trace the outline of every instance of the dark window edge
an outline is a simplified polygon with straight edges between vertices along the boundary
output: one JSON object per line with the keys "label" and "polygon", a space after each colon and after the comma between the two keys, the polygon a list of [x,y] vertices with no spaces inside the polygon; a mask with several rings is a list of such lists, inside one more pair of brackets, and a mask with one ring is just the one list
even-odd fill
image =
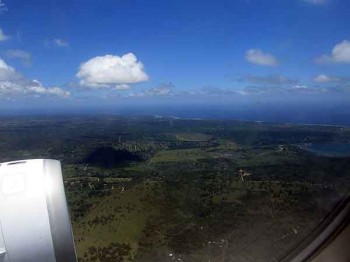
{"label": "dark window edge", "polygon": [[299,245],[290,253],[285,257],[281,259],[281,262],[299,262],[310,261],[314,258],[336,238],[350,223],[350,192],[347,192],[346,196],[340,200],[334,208],[317,228],[314,232],[313,232]]}

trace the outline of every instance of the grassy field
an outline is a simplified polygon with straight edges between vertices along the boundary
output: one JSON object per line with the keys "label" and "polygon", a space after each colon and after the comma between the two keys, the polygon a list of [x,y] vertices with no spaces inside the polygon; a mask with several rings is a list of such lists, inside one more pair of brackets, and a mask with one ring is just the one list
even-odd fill
{"label": "grassy field", "polygon": [[145,227],[147,219],[156,215],[158,211],[156,202],[157,196],[154,195],[154,190],[157,185],[155,182],[149,183],[145,182],[138,185],[125,191],[118,189],[113,190],[111,195],[106,197],[96,206],[92,208],[82,221],[73,226],[77,247],[77,252],[79,257],[88,259],[90,255],[88,250],[94,247],[100,249],[107,247],[111,243],[127,243],[130,247],[130,252],[121,259],[124,261],[132,261],[138,249],[138,241]]}
{"label": "grassy field", "polygon": [[191,161],[197,161],[195,160],[211,158],[214,156],[212,154],[204,150],[195,148],[194,149],[190,148],[192,149],[187,149],[167,150],[163,150],[158,152],[155,156],[150,159],[150,163],[167,162],[172,162]]}
{"label": "grassy field", "polygon": [[219,144],[218,146],[209,148],[207,149],[216,150],[235,150],[239,149],[239,145],[233,141],[232,140],[224,139],[217,139],[217,141]]}
{"label": "grassy field", "polygon": [[213,136],[201,133],[177,133],[173,135],[179,140],[182,141],[200,142],[203,141],[208,141],[212,139],[213,137]]}

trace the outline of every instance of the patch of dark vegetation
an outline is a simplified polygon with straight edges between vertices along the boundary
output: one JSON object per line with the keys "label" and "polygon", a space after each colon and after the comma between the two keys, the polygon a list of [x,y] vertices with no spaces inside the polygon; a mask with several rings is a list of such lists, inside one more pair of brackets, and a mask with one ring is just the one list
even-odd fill
{"label": "patch of dark vegetation", "polygon": [[89,247],[87,252],[84,253],[84,257],[80,258],[79,259],[80,262],[91,261],[115,262],[129,261],[132,259],[130,253],[131,249],[130,244],[122,243],[112,243],[105,247],[99,247],[97,248],[94,246]]}
{"label": "patch of dark vegetation", "polygon": [[125,149],[115,149],[111,147],[101,147],[96,149],[87,156],[82,162],[91,165],[98,166],[106,168],[111,168],[118,167],[129,164],[131,162],[135,162],[140,161],[143,159],[137,154],[129,151]]}

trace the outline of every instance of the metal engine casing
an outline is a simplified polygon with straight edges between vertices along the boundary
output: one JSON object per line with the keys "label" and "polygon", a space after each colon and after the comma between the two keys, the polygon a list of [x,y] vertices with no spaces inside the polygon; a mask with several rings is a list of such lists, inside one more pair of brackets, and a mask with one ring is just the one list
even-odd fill
{"label": "metal engine casing", "polygon": [[63,181],[60,161],[45,159],[33,159],[29,160],[24,160],[8,162],[0,164],[0,262],[73,262],[77,261],[69,213],[66,200]]}

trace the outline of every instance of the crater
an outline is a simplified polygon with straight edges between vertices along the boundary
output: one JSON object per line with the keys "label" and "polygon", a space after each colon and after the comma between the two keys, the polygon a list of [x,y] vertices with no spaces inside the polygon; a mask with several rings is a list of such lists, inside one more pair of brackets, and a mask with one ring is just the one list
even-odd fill
{"label": "crater", "polygon": [[115,149],[111,147],[99,147],[101,148],[97,148],[92,152],[84,159],[84,163],[86,164],[98,166],[106,168],[112,168],[121,166],[129,164],[131,162],[137,162],[142,160],[142,158],[137,154],[129,151],[125,149]]}

